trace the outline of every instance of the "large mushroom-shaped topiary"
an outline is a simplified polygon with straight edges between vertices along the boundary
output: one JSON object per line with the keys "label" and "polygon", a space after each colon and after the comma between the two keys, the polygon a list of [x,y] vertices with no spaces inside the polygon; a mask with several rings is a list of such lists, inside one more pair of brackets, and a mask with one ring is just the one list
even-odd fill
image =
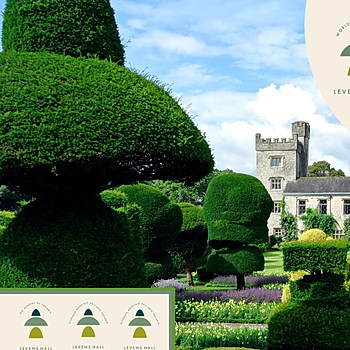
{"label": "large mushroom-shaped topiary", "polygon": [[232,173],[218,176],[211,181],[208,187],[205,198],[203,210],[208,227],[208,232],[209,236],[208,241],[210,246],[216,250],[208,257],[207,266],[207,272],[224,275],[233,274],[237,275],[237,289],[245,288],[244,275],[264,269],[264,259],[262,254],[257,247],[249,245],[254,244],[263,243],[267,241],[268,233],[267,222],[273,206],[273,201],[262,183],[256,178],[252,176],[243,174]]}
{"label": "large mushroom-shaped topiary", "polygon": [[[115,212],[102,203],[98,193],[111,186],[151,179],[174,179],[186,181],[196,181],[212,170],[213,160],[208,144],[184,110],[165,89],[149,79],[119,65],[123,52],[116,26],[111,17],[113,13],[108,0],[10,1],[6,5],[3,26],[4,52],[0,53],[0,183],[20,185],[24,191],[36,197],[36,203],[31,203],[22,210],[0,239],[0,256],[23,273],[26,278],[62,287],[67,286],[96,287],[117,286],[122,287],[142,285],[144,263],[140,254],[133,254],[135,246],[142,244],[131,233],[124,214]],[[53,50],[61,36],[54,28],[68,24],[72,27],[67,32],[67,51]],[[62,53],[74,56],[91,54],[108,60],[67,56]],[[135,281],[129,269],[138,270],[141,277]],[[43,31],[46,22],[53,26],[49,36]],[[35,44],[37,39],[31,25],[40,33],[40,47]],[[38,22],[34,9],[40,12],[44,19]],[[85,18],[84,29],[79,30],[79,19]],[[76,276],[85,276],[79,283]],[[17,37],[22,38],[17,46]],[[19,237],[28,237],[27,241]]]}

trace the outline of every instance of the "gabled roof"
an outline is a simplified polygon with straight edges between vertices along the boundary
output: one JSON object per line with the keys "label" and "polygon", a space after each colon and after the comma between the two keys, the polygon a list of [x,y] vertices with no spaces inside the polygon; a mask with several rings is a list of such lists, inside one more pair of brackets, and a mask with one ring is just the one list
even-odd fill
{"label": "gabled roof", "polygon": [[307,178],[300,178],[295,181],[288,181],[282,194],[286,196],[305,195],[320,195],[343,194],[350,194],[350,177],[311,177]]}

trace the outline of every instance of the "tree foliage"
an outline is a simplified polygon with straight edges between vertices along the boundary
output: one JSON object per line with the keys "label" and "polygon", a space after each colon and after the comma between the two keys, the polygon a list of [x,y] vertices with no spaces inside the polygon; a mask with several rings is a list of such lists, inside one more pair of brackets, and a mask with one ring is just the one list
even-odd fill
{"label": "tree foliage", "polygon": [[187,114],[168,92],[150,80],[112,62],[43,53],[12,53],[0,53],[1,98],[0,103],[0,177],[3,184],[19,184],[29,193],[37,197],[39,191],[46,193],[48,189],[62,191],[67,188],[71,190],[79,188],[95,193],[113,185],[157,178],[197,181],[212,170],[213,160],[208,144]]}
{"label": "tree foliage", "polygon": [[309,177],[314,177],[325,176],[326,174],[330,174],[327,176],[332,177],[345,177],[345,173],[340,169],[336,170],[333,166],[332,169],[330,163],[324,161],[318,161],[309,166]]}
{"label": "tree foliage", "polygon": [[295,216],[287,211],[286,209],[286,205],[284,197],[283,197],[281,203],[280,201],[281,214],[280,219],[280,223],[282,230],[284,239],[288,241],[296,240],[297,236],[296,238],[297,221]]}
{"label": "tree foliage", "polygon": [[187,279],[190,286],[194,286],[191,270],[191,258],[199,258],[205,252],[207,245],[208,232],[203,213],[203,209],[192,204],[188,203],[179,203],[179,206],[182,212],[183,218],[183,222],[179,233],[176,238],[174,243],[171,248],[171,251],[181,255],[185,261],[186,265]]}
{"label": "tree foliage", "polygon": [[209,184],[212,179],[220,175],[232,173],[234,172],[230,169],[222,170],[215,169],[207,175],[202,179],[196,182],[192,185],[188,186],[183,182],[179,182],[158,180],[154,180],[148,183],[162,191],[172,202],[179,203],[189,203],[200,206],[203,205],[205,194],[207,190]]}
{"label": "tree foliage", "polygon": [[124,49],[121,44],[113,10],[110,5],[109,0],[61,0],[57,1],[39,0],[7,0],[3,18],[2,39],[3,51],[15,50],[15,51],[38,52],[43,51],[76,57],[85,56],[95,56],[101,59],[109,59],[121,65],[124,65]]}
{"label": "tree foliage", "polygon": [[300,217],[303,222],[306,229],[308,230],[314,228],[318,228],[325,232],[328,236],[332,236],[334,231],[339,225],[338,223],[332,214],[319,214],[318,209],[307,208],[306,211],[306,215],[304,215]]}

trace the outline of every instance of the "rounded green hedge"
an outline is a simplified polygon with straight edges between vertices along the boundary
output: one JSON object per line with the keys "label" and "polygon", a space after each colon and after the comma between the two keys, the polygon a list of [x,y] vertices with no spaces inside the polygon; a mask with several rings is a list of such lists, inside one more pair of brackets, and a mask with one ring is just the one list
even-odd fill
{"label": "rounded green hedge", "polygon": [[[136,235],[131,232],[126,214],[108,208],[97,195],[92,197],[61,203],[37,200],[27,205],[22,209],[0,237],[0,258],[15,269],[0,275],[0,286],[10,283],[7,287],[22,287],[24,282],[29,287],[34,287],[39,285],[55,287],[70,288],[146,287],[146,280],[144,269],[144,261],[141,253],[141,243]],[[31,281],[35,284],[30,285]]]}
{"label": "rounded green hedge", "polygon": [[209,234],[209,245],[216,249],[230,246],[228,241],[239,242],[249,244],[267,243],[268,236],[267,221],[273,207],[273,201],[262,183],[255,177],[249,175],[234,173],[217,176],[211,181],[208,187],[204,201],[204,215],[208,226]]}
{"label": "rounded green hedge", "polygon": [[262,252],[256,247],[252,247],[248,246],[240,248],[228,250],[223,249],[220,251],[215,251],[209,255],[206,267],[206,271],[208,274],[213,273],[220,275],[228,275],[232,274],[237,275],[248,275],[255,271],[264,271],[264,258]]}
{"label": "rounded green hedge", "polygon": [[75,57],[91,55],[104,59],[106,58],[123,65],[124,61],[124,49],[121,45],[113,10],[110,5],[109,0],[58,0],[54,1],[46,0],[7,0],[3,18],[2,37],[2,46],[4,51],[11,50],[33,52],[45,51]]}
{"label": "rounded green hedge", "polygon": [[143,184],[137,184],[135,185],[124,185],[117,188],[118,191],[126,194],[129,203],[134,203],[141,207],[141,225],[144,231],[144,256],[147,261],[154,261],[154,259],[165,254],[173,244],[180,230],[183,221],[181,209],[177,204],[171,203],[167,197],[159,190],[151,186]]}
{"label": "rounded green hedge", "polygon": [[268,322],[268,336],[269,350],[284,350],[288,349],[295,350],[308,350],[312,349],[317,350],[350,350],[350,334],[348,330],[350,329],[350,308],[341,309],[330,307],[320,304],[319,307],[309,307],[297,303],[289,302],[280,305],[272,314]]}
{"label": "rounded green hedge", "polygon": [[192,204],[188,203],[178,203],[180,208],[183,216],[183,222],[180,231],[176,237],[175,241],[171,248],[172,251],[177,252],[183,256],[186,260],[192,257],[197,258],[201,257],[205,251],[207,246],[207,240],[208,236],[207,227],[205,222],[203,213],[203,209]]}
{"label": "rounded green hedge", "polygon": [[27,192],[39,198],[47,193],[69,191],[80,189],[94,193],[113,186],[148,179],[176,179],[196,181],[212,170],[213,160],[209,146],[191,119],[170,93],[149,79],[107,60],[79,58],[45,53],[29,53],[1,52],[0,57],[0,177],[2,184],[18,184]]}

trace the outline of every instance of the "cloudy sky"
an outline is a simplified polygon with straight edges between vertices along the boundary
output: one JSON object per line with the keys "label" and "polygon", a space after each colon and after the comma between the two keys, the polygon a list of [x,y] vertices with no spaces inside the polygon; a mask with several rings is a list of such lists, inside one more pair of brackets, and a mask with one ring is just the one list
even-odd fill
{"label": "cloudy sky", "polygon": [[[322,98],[314,81],[307,57],[304,35],[304,17],[306,0],[214,0],[145,0],[133,1],[111,0],[122,40],[126,47],[126,66],[146,72],[171,86],[174,94],[181,97],[181,102],[195,118],[195,122],[206,135],[214,154],[217,168],[255,175],[255,133],[261,133],[263,138],[291,137],[291,123],[298,120],[309,122],[311,129],[310,152],[309,164],[324,159],[337,169],[341,168],[350,177],[350,133],[334,116]],[[0,0],[0,8],[4,10],[5,0]]]}

